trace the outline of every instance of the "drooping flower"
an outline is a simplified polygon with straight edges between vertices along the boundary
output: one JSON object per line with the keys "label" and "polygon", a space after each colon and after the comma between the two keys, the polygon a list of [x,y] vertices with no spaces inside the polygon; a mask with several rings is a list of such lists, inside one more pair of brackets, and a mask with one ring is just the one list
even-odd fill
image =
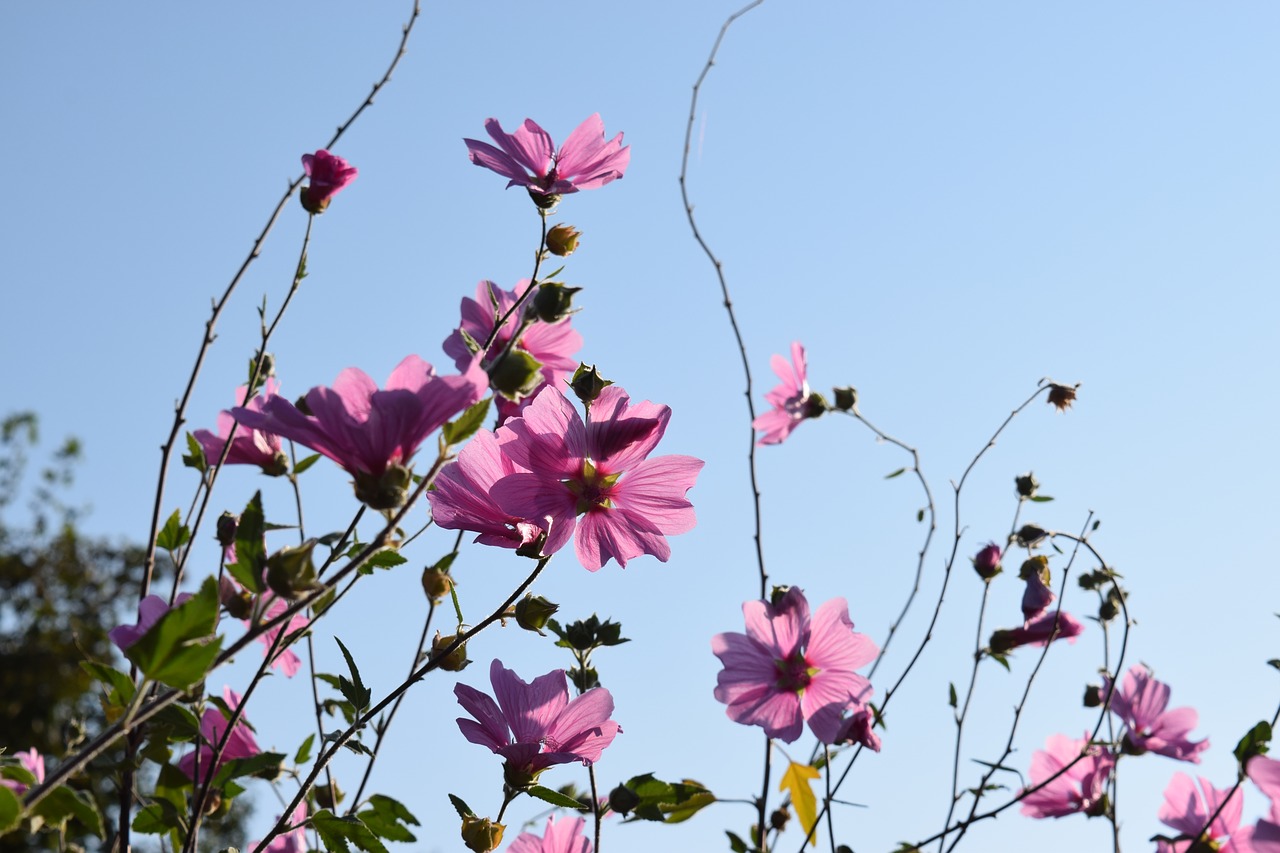
{"label": "drooping flower", "polygon": [[804,347],[798,342],[793,342],[791,348],[792,361],[790,365],[781,355],[774,355],[771,360],[771,367],[782,382],[766,395],[766,401],[774,408],[754,419],[752,426],[765,434],[758,441],[759,445],[778,444],[785,440],[802,420],[819,417],[826,411],[827,405],[820,395],[811,391],[807,382],[807,365]]}
{"label": "drooping flower", "polygon": [[831,745],[851,728],[841,716],[847,710],[860,713],[873,693],[870,683],[854,670],[874,660],[878,649],[868,637],[854,631],[845,599],[839,597],[823,603],[811,620],[809,606],[800,588],[792,587],[775,602],[749,601],[743,604],[747,633],[727,632],[712,637],[712,651],[724,663],[713,695],[728,706],[725,713],[737,723],[762,726],[768,736],[792,742],[800,736],[805,720],[819,739]]}
{"label": "drooping flower", "polygon": [[499,147],[473,139],[464,139],[472,162],[510,179],[508,186],[525,186],[537,205],[543,208],[553,207],[561,195],[600,187],[623,176],[630,159],[629,146],[622,146],[622,133],[611,140],[605,140],[603,122],[597,113],[580,123],[557,152],[550,137],[539,125],[528,118],[513,134],[507,134],[495,118],[485,120],[485,129]]}
{"label": "drooping flower", "polygon": [[[1155,679],[1146,666],[1134,665],[1126,674],[1119,689],[1113,691],[1110,710],[1123,720],[1126,726],[1123,738],[1124,750],[1132,754],[1139,754],[1149,751],[1180,760],[1199,763],[1199,754],[1209,748],[1209,739],[1191,742],[1187,736],[1198,722],[1198,713],[1189,706],[1166,711],[1171,693],[1169,685]],[[1104,678],[1103,696],[1110,689],[1109,680]]]}
{"label": "drooping flower", "polygon": [[342,158],[332,154],[324,148],[313,154],[302,154],[302,161],[305,173],[310,179],[310,185],[301,188],[300,199],[303,206],[309,213],[316,214],[324,212],[333,197],[357,177],[358,170]]}
{"label": "drooping flower", "polygon": [[515,787],[529,784],[538,774],[553,765],[578,761],[588,765],[598,761],[603,751],[622,729],[612,720],[613,700],[606,688],[593,688],[570,701],[564,670],[554,670],[527,683],[496,659],[491,664],[490,677],[495,699],[465,684],[455,684],[455,695],[459,704],[476,719],[457,718],[457,722],[464,737],[473,743],[487,747],[505,759],[507,782]]}
{"label": "drooping flower", "polygon": [[558,820],[554,817],[550,817],[543,835],[540,837],[528,832],[521,833],[508,849],[508,853],[592,853],[593,845],[583,834],[585,823],[584,819],[579,817],[565,817]]}
{"label": "drooping flower", "polygon": [[972,559],[975,571],[983,580],[990,580],[1002,571],[1001,562],[1003,552],[998,544],[990,542],[979,550]]}
{"label": "drooping flower", "polygon": [[543,553],[554,554],[574,536],[576,556],[587,570],[596,571],[612,558],[625,567],[628,560],[646,553],[664,562],[671,556],[666,537],[688,531],[696,522],[692,504],[685,498],[704,462],[681,454],[647,459],[663,435],[670,417],[670,408],[645,401],[633,405],[625,390],[615,385],[605,388],[591,405],[586,423],[557,387],[544,388],[520,417],[509,420],[496,434],[501,451],[519,470],[495,482],[489,496],[505,515],[523,519],[542,528],[548,533]]}
{"label": "drooping flower", "polygon": [[[535,322],[521,333],[522,311],[515,311],[502,326],[484,357],[486,361],[501,353],[514,335],[520,334],[513,347],[527,353],[541,363],[542,384],[534,392],[549,384],[561,388],[579,365],[574,356],[583,345],[582,336],[571,327],[569,317],[555,323]],[[529,280],[522,280],[510,291],[501,288],[489,280],[478,283],[475,300],[466,296],[461,302],[461,325],[443,343],[443,351],[454,359],[458,369],[463,370],[475,356],[465,342],[464,333],[479,344],[483,344],[493,331],[496,320],[508,311],[530,286]],[[500,424],[523,410],[532,399],[532,394],[517,403],[498,394],[495,399]],[[531,305],[535,294],[530,294],[524,305]]]}
{"label": "drooping flower", "polygon": [[476,543],[516,549],[535,546],[544,532],[543,527],[503,511],[488,496],[495,483],[508,475],[526,470],[517,466],[501,452],[495,434],[481,429],[463,448],[456,462],[445,466],[437,476],[434,490],[428,493],[434,523],[442,528],[477,532]]}
{"label": "drooping flower", "polygon": [[[1086,733],[1082,739],[1074,740],[1062,735],[1053,735],[1047,740],[1045,750],[1038,750],[1033,755],[1030,768],[1031,788],[1052,777],[1052,781],[1022,797],[1021,813],[1034,818],[1056,818],[1080,812],[1093,816],[1103,815],[1107,807],[1105,799],[1106,783],[1115,764],[1115,757],[1098,745],[1089,745],[1090,736]],[[1054,775],[1070,764],[1071,768],[1058,775]],[[1076,760],[1083,752],[1085,757]]]}
{"label": "drooping flower", "polygon": [[[133,625],[120,625],[110,630],[107,637],[123,652],[143,637],[170,609],[168,602],[158,595],[148,595],[138,605],[138,621]],[[183,603],[192,597],[189,593],[180,593],[175,600],[175,606]]]}
{"label": "drooping flower", "polygon": [[[201,742],[197,749],[184,755],[177,764],[179,770],[194,781],[196,770],[196,758],[199,754],[199,770],[202,783],[211,776],[215,768],[211,767],[214,748],[220,741],[227,729],[228,719],[220,708],[215,705],[206,710],[201,720]],[[243,715],[230,732],[226,745],[217,763],[218,767],[234,759],[248,758],[262,753]],[[241,695],[224,686],[223,698],[228,709],[234,713],[241,701]]]}
{"label": "drooping flower", "polygon": [[384,390],[379,390],[369,376],[357,368],[346,368],[331,387],[312,387],[305,399],[307,414],[279,395],[265,401],[260,412],[243,406],[232,410],[233,417],[245,427],[265,430],[297,442],[332,459],[354,477],[356,497],[374,509],[392,509],[403,503],[410,480],[409,462],[423,441],[445,422],[479,400],[487,389],[487,377],[476,359],[459,376],[437,376],[432,366],[415,355],[405,358],[392,373]]}
{"label": "drooping flower", "polygon": [[[32,748],[24,752],[20,751],[13,754],[14,758],[18,759],[20,765],[34,776],[37,784],[43,783],[45,778],[45,769],[44,758],[36,749]],[[7,787],[19,796],[23,795],[29,787],[26,783],[14,779],[0,778],[0,786]]]}
{"label": "drooping flower", "polygon": [[[1158,814],[1160,821],[1181,833],[1178,839],[1157,839],[1157,853],[1191,853],[1204,848],[1196,843],[1213,845],[1207,848],[1222,853],[1248,853],[1253,849],[1248,837],[1252,834],[1250,827],[1240,828],[1244,793],[1238,788],[1215,789],[1205,778],[1199,778],[1199,790],[1189,776],[1180,772],[1175,774],[1164,793],[1165,801]],[[1201,833],[1213,814],[1217,815],[1202,837]]]}
{"label": "drooping flower", "polygon": [[[283,452],[281,439],[278,435],[236,424],[230,410],[223,410],[217,418],[217,434],[203,429],[195,431],[194,438],[201,444],[207,463],[211,466],[217,465],[234,427],[235,433],[231,440],[231,447],[224,462],[228,464],[249,464],[259,466],[265,474],[272,476],[282,475],[288,471],[288,458]],[[247,386],[241,386],[237,389],[236,398],[237,405],[261,413],[265,401],[278,395],[278,382],[272,377],[266,381],[262,395],[256,395],[246,403]]]}
{"label": "drooping flower", "polygon": [[[304,823],[308,818],[306,802],[304,801],[297,806],[291,815],[289,822],[294,828],[277,836],[270,841],[264,849],[265,853],[306,853],[309,849]],[[261,841],[255,841],[250,843],[250,849],[255,849]]]}
{"label": "drooping flower", "polygon": [[1026,645],[1045,646],[1052,640],[1068,639],[1072,643],[1084,630],[1084,625],[1066,611],[1052,610],[1028,621],[1021,628],[996,630],[989,639],[989,648],[993,653],[1003,655],[1016,648]]}
{"label": "drooping flower", "polygon": [[1021,607],[1026,621],[1030,622],[1045,613],[1050,605],[1056,600],[1056,596],[1048,586],[1049,573],[1047,559],[1041,556],[1037,556],[1025,561],[1020,571],[1020,576],[1026,583]]}
{"label": "drooping flower", "polygon": [[869,708],[858,709],[854,705],[855,710],[848,718],[844,719],[832,740],[833,744],[855,743],[871,749],[876,752],[880,752],[882,744],[880,737],[874,732],[874,716]]}

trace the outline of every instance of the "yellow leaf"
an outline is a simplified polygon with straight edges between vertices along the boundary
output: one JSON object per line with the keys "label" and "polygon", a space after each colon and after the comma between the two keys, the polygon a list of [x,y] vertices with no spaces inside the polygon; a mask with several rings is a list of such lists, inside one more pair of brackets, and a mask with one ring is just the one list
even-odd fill
{"label": "yellow leaf", "polygon": [[810,781],[818,779],[820,775],[819,770],[807,764],[790,762],[788,769],[783,775],[779,787],[779,791],[788,791],[798,820],[807,833],[807,843],[813,843],[813,837],[817,819],[816,798],[810,786]]}

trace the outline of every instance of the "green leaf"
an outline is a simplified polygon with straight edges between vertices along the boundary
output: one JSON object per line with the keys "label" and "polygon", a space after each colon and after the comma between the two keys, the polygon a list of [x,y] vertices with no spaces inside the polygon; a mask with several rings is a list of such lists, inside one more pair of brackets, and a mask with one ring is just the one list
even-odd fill
{"label": "green leaf", "polygon": [[918,510],[916,518],[917,518],[917,522],[921,522],[924,520],[926,509],[922,508]]}
{"label": "green leaf", "polygon": [[411,843],[417,840],[406,825],[418,826],[419,822],[403,804],[387,796],[376,794],[369,798],[368,808],[360,812],[358,816],[375,835],[393,841]]}
{"label": "green leaf", "polygon": [[135,684],[127,675],[106,665],[91,661],[81,661],[80,667],[107,688],[104,700],[104,710],[110,719],[112,710],[116,710],[120,716],[134,698]]}
{"label": "green leaf", "polygon": [[167,520],[163,528],[157,536],[156,546],[163,550],[172,552],[184,545],[190,540],[190,530],[181,523],[180,511],[176,509]]}
{"label": "green leaf", "polygon": [[450,793],[448,797],[458,814],[460,818],[475,817],[474,813],[466,803],[460,798],[455,795]]}
{"label": "green leaf", "polygon": [[223,639],[214,635],[220,606],[217,581],[209,576],[194,597],[170,610],[135,643],[125,651],[126,657],[138,666],[148,678],[178,689],[188,689],[203,680],[217,656]]}
{"label": "green leaf", "polygon": [[949,706],[953,708],[957,708],[957,695],[954,683],[949,683]]}
{"label": "green leaf", "polygon": [[729,840],[732,853],[747,853],[748,849],[748,845],[741,838],[731,831],[725,830]]}
{"label": "green leaf", "polygon": [[283,753],[264,752],[250,757],[228,761],[219,768],[211,787],[220,788],[233,779],[249,776],[271,780],[279,775],[280,766],[286,757]]}
{"label": "green leaf", "polygon": [[350,681],[343,677],[339,677],[339,689],[343,696],[354,706],[357,711],[361,711],[369,706],[371,699],[371,691],[364,685],[355,662],[350,653],[341,640],[335,637],[349,668],[351,676]]}
{"label": "green leaf", "polygon": [[469,438],[479,430],[488,414],[491,398],[485,398],[467,409],[456,419],[445,424],[442,429],[442,434],[445,444],[450,446],[455,445]]}
{"label": "green leaf", "polygon": [[1044,503],[1053,501],[1055,499],[1053,497],[1044,495],[1031,496],[1030,500],[1034,502]]}
{"label": "green leaf", "polygon": [[263,570],[266,565],[266,551],[264,539],[265,530],[261,496],[258,490],[242,512],[236,530],[235,543],[237,562],[227,567],[235,579],[250,592],[259,593],[264,591]]}
{"label": "green leaf", "polygon": [[298,765],[304,764],[309,760],[315,737],[312,733],[301,744],[294,757],[294,763]]}
{"label": "green leaf", "polygon": [[16,828],[19,824],[23,810],[22,805],[16,794],[8,787],[0,786],[0,835]]}
{"label": "green leaf", "polygon": [[360,568],[361,573],[370,574],[373,568],[389,568],[406,563],[407,559],[394,550],[389,548],[375,552]]}
{"label": "green leaf", "polygon": [[625,783],[625,787],[637,796],[638,801],[628,820],[636,819],[674,823],[688,819],[698,810],[715,801],[714,795],[698,782],[691,780],[675,783],[670,783],[654,778],[652,773],[634,777]]}
{"label": "green leaf", "polygon": [[34,808],[32,814],[41,818],[49,825],[61,827],[69,820],[73,819],[99,838],[104,837],[102,816],[93,800],[87,793],[74,791],[64,784],[50,791]]}
{"label": "green leaf", "polygon": [[1249,759],[1258,755],[1262,755],[1268,752],[1272,731],[1270,724],[1265,721],[1260,721],[1239,741],[1234,751],[1242,772]]}
{"label": "green leaf", "polygon": [[906,472],[906,468],[900,468],[883,477],[887,480],[895,478]]}
{"label": "green leaf", "polygon": [[350,843],[366,853],[387,853],[385,846],[362,820],[357,817],[341,817],[334,815],[329,809],[324,809],[311,816],[309,822],[319,835],[327,851],[350,852]]}
{"label": "green leaf", "polygon": [[295,464],[293,471],[294,476],[299,475],[304,472],[317,462],[321,458],[321,454],[311,454]]}
{"label": "green leaf", "polygon": [[171,831],[177,830],[185,835],[187,829],[186,824],[185,813],[181,811],[172,803],[166,800],[159,800],[153,802],[140,810],[134,819],[132,829],[136,832],[143,834],[163,835]]}
{"label": "green leaf", "polygon": [[189,453],[183,455],[182,460],[185,466],[194,468],[204,474],[208,469],[208,462],[205,456],[202,445],[198,442],[190,432],[186,432],[186,440]]}
{"label": "green leaf", "polygon": [[577,800],[545,786],[536,785],[526,789],[526,793],[534,797],[557,807],[584,811],[590,808]]}

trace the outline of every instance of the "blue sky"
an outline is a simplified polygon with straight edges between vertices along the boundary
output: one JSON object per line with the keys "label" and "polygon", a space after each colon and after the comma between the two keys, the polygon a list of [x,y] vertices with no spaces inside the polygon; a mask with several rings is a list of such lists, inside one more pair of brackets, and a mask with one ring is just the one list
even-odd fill
{"label": "blue sky", "polygon": [[[1078,405],[1064,416],[1038,405],[1017,420],[965,485],[960,554],[1004,535],[1014,508],[1012,477],[1032,468],[1054,500],[1028,518],[1052,529],[1078,530],[1091,510],[1102,520],[1095,544],[1124,575],[1137,624],[1129,652],[1174,686],[1173,705],[1194,704],[1214,745],[1200,769],[1219,786],[1232,780],[1235,739],[1276,707],[1277,582],[1269,536],[1277,508],[1276,402],[1280,122],[1274,109],[1279,11],[1272,3],[861,4],[768,1],[732,27],[701,95],[688,183],[700,226],[726,270],[762,405],[771,354],[805,342],[814,386],[855,385],[866,417],[918,448],[943,513],[922,594],[934,597],[951,539],[950,486],[1007,413],[1045,377],[1082,385]],[[675,411],[662,450],[707,460],[693,493],[700,527],[675,540],[669,564],[647,559],[588,575],[566,553],[538,587],[573,619],[595,611],[623,622],[631,642],[599,659],[625,731],[598,768],[605,786],[640,772],[698,779],[726,798],[755,796],[761,737],[728,721],[711,695],[717,670],[709,636],[741,628],[740,603],[756,593],[740,365],[713,274],[684,223],[677,181],[691,86],[732,4],[429,4],[390,86],[335,149],[362,173],[315,225],[308,278],[274,343],[283,390],[292,397],[355,364],[380,380],[409,352],[444,366],[440,345],[479,278],[509,286],[529,274],[538,223],[524,194],[467,162],[461,137],[480,137],[490,115],[510,129],[528,115],[559,139],[594,111],[633,148],[625,180],[566,199],[557,218],[586,232],[565,276],[581,286],[583,356],[631,392]],[[79,494],[94,533],[144,539],[161,444],[209,311],[305,153],[320,147],[386,68],[409,5],[235,1],[217,5],[22,4],[0,10],[0,94],[8,175],[0,229],[8,322],[0,342],[7,410],[35,409],[49,441],[76,433],[87,447]],[[833,417],[802,425],[785,445],[760,452],[767,562],[774,580],[802,586],[816,602],[844,595],[857,627],[880,641],[909,587],[920,535],[911,480],[882,478],[905,461],[852,422]],[[862,761],[842,796],[868,806],[839,812],[839,836],[861,853],[932,833],[942,823],[949,788],[947,683],[964,679],[979,590],[963,559],[933,644],[892,708],[883,753]],[[424,822],[420,850],[460,850],[445,790],[496,811],[499,762],[457,735],[451,675],[420,684],[401,711],[373,786],[405,801]],[[424,611],[415,568],[449,549],[444,535],[426,537],[403,571],[371,577],[315,639],[330,671],[339,665],[334,633],[354,652],[377,695],[406,671]],[[189,428],[210,427],[242,378],[263,297],[274,308],[286,291],[306,217],[291,204],[228,309],[189,411]],[[1097,630],[1051,653],[1010,760],[1023,770],[1047,736],[1092,725],[1077,698],[1101,661]],[[1108,828],[1077,817],[1046,825],[1010,814],[972,833],[969,850],[1101,850]],[[680,827],[615,826],[605,838],[610,851],[722,848],[722,828],[746,829],[748,808],[721,804]],[[1148,756],[1121,766],[1121,806],[1126,849],[1146,844],[1174,761]],[[998,750],[1031,655],[1017,654],[1012,674],[985,668],[967,756],[988,759]],[[481,687],[493,656],[530,678],[568,661],[548,644],[506,628],[484,635],[462,680]],[[472,549],[458,562],[465,606],[474,620],[519,579],[508,556]],[[306,733],[294,717],[307,687],[274,679],[252,715],[262,741],[290,750]],[[307,527],[316,534],[343,526],[355,507],[344,476],[325,463],[308,472]],[[215,494],[216,507],[238,508],[259,487],[271,516],[293,520],[285,484],[228,469]],[[896,676],[925,624],[920,606],[881,669]],[[186,506],[195,479],[175,468],[165,507]],[[1005,576],[994,605],[1016,622],[1019,584]],[[1072,588],[1064,606],[1085,615],[1091,604]],[[249,678],[250,654],[227,677]],[[258,817],[275,808],[264,788]],[[1246,815],[1265,803],[1251,790]]]}

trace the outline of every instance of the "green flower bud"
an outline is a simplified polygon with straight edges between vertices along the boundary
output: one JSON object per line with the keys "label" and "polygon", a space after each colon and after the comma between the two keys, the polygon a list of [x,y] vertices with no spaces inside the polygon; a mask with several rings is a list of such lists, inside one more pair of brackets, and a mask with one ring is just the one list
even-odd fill
{"label": "green flower bud", "polygon": [[525,630],[536,631],[539,635],[546,636],[541,629],[546,626],[548,619],[558,611],[559,605],[553,603],[541,596],[528,594],[515,605],[515,617],[518,625]]}
{"label": "green flower bud", "polygon": [[376,476],[363,472],[356,473],[354,481],[354,489],[356,497],[370,508],[377,510],[393,510],[404,504],[412,478],[410,469],[402,465],[394,464],[389,466],[381,476]]}
{"label": "green flower bud", "polygon": [[833,389],[835,404],[835,408],[841,411],[851,411],[856,407],[857,399],[856,389],[850,386],[838,387]]}
{"label": "green flower bud", "polygon": [[557,224],[551,228],[547,234],[546,243],[547,248],[552,254],[563,257],[571,255],[577,248],[581,233],[571,225]]}
{"label": "green flower bud", "polygon": [[1030,498],[1034,496],[1040,484],[1032,472],[1028,472],[1015,478],[1015,483],[1017,492],[1021,498]]}
{"label": "green flower bud", "polygon": [[530,304],[527,316],[532,316],[545,323],[552,324],[567,318],[572,312],[572,298],[583,289],[579,287],[570,287],[559,282],[546,282],[539,286]]}
{"label": "green flower bud", "polygon": [[570,381],[570,386],[580,401],[586,406],[598,398],[601,392],[614,382],[602,378],[594,365],[589,367],[581,363]]}
{"label": "green flower bud", "polygon": [[518,348],[513,348],[505,353],[493,364],[488,367],[491,388],[509,400],[518,401],[531,394],[543,383],[542,364],[530,354]]}
{"label": "green flower bud", "polygon": [[[469,815],[462,818],[461,836],[467,848],[475,853],[489,853],[497,848],[501,843],[506,825],[494,822],[487,818],[479,818],[473,815]],[[537,195],[530,193],[534,197],[537,201]]]}
{"label": "green flower bud", "polygon": [[421,580],[423,589],[430,602],[437,603],[450,593],[454,586],[454,581],[449,573],[429,565],[424,569]]}
{"label": "green flower bud", "polygon": [[321,588],[312,559],[312,553],[316,543],[316,539],[311,539],[299,546],[284,548],[267,558],[267,582],[272,591],[285,599],[296,600],[309,591]]}
{"label": "green flower bud", "polygon": [[608,794],[608,802],[610,809],[624,816],[638,806],[641,801],[639,796],[624,785],[620,784]]}
{"label": "green flower bud", "polygon": [[[441,659],[438,665],[439,669],[450,672],[460,672],[472,662],[466,658],[466,643],[463,642]],[[458,635],[442,636],[438,630],[432,642],[431,655],[432,660],[438,657],[458,639]]]}

